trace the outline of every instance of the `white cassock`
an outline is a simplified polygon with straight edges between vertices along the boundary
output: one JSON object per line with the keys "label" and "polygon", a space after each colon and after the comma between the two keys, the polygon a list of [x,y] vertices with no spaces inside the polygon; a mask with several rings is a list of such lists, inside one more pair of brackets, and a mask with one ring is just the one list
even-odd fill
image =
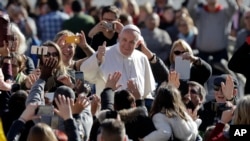
{"label": "white cassock", "polygon": [[113,74],[116,70],[122,73],[121,77],[118,83],[122,85],[122,86],[119,90],[128,88],[127,87],[127,81],[130,79],[134,80],[138,85],[139,90],[142,95],[143,98],[150,98],[151,96],[152,95],[148,95],[155,90],[155,82],[151,69],[149,62],[147,58],[144,54],[137,50],[134,50],[131,56],[127,57],[121,54],[119,47],[119,43],[109,47],[106,47],[106,51],[105,56],[101,65],[99,66],[98,67],[98,62],[96,57],[96,53],[82,63],[80,67],[80,70],[84,72],[84,79],[90,82],[91,83],[96,84],[96,94],[100,95],[100,94],[105,87],[105,84],[109,74]]}

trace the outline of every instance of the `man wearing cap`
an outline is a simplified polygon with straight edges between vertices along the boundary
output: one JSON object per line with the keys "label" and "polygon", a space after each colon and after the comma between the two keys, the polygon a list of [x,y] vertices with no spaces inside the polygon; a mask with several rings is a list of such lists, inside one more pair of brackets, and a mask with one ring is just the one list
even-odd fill
{"label": "man wearing cap", "polygon": [[86,80],[92,83],[96,84],[96,94],[100,94],[104,88],[106,80],[108,79],[109,75],[117,71],[123,73],[118,83],[122,86],[117,90],[126,89],[128,80],[133,80],[137,85],[141,94],[142,98],[147,98],[151,92],[155,89],[155,81],[151,69],[148,59],[144,54],[139,51],[134,49],[140,44],[142,39],[140,30],[137,26],[130,24],[124,27],[119,35],[118,39],[118,43],[110,47],[106,47],[105,41],[102,46],[99,46],[97,52],[84,62],[81,65],[80,69],[84,72]]}
{"label": "man wearing cap", "polygon": [[220,75],[215,78],[213,83],[214,85],[214,99],[205,103],[201,109],[201,110],[198,111],[198,114],[202,121],[202,123],[199,128],[199,130],[204,132],[208,126],[212,125],[216,123],[221,119],[221,115],[224,110],[231,109],[232,106],[236,104],[236,98],[238,83],[236,79],[232,76],[227,74],[222,74],[224,75]]}

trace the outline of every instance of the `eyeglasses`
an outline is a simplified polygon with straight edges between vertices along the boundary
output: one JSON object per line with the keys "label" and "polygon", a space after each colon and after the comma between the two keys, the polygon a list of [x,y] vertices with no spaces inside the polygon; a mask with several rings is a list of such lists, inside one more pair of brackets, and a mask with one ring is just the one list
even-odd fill
{"label": "eyeglasses", "polygon": [[51,57],[50,56],[54,57],[58,57],[59,55],[59,53],[57,52],[47,52],[47,54],[43,56],[47,57]]}
{"label": "eyeglasses", "polygon": [[176,55],[180,55],[186,52],[187,51],[177,51],[179,50],[172,52]]}
{"label": "eyeglasses", "polygon": [[198,94],[198,91],[197,91],[193,89],[191,89],[190,92],[192,94]]}

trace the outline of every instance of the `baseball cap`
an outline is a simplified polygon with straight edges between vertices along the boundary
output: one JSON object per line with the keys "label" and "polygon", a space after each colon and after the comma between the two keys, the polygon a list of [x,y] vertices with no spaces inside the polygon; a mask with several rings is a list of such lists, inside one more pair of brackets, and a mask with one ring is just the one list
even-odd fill
{"label": "baseball cap", "polygon": [[[225,84],[226,80],[226,79],[229,74],[223,74],[219,76],[217,76],[214,80],[214,88],[222,87],[221,86],[221,82],[224,82]],[[234,86],[234,88],[237,88],[238,87],[238,83],[237,79],[233,76],[232,75]]]}

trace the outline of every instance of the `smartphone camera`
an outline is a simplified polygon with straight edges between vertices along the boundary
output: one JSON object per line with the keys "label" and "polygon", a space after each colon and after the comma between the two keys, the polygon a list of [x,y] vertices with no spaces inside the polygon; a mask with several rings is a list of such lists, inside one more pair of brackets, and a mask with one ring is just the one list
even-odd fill
{"label": "smartphone camera", "polygon": [[54,114],[54,107],[50,105],[41,105],[36,109],[36,113],[35,114],[39,116],[53,116]]}
{"label": "smartphone camera", "polygon": [[114,24],[111,22],[105,22],[105,27],[106,27],[108,31],[113,31],[114,29]]}
{"label": "smartphone camera", "polygon": [[66,43],[77,43],[77,45],[80,41],[80,40],[79,36],[67,36],[65,40]]}

